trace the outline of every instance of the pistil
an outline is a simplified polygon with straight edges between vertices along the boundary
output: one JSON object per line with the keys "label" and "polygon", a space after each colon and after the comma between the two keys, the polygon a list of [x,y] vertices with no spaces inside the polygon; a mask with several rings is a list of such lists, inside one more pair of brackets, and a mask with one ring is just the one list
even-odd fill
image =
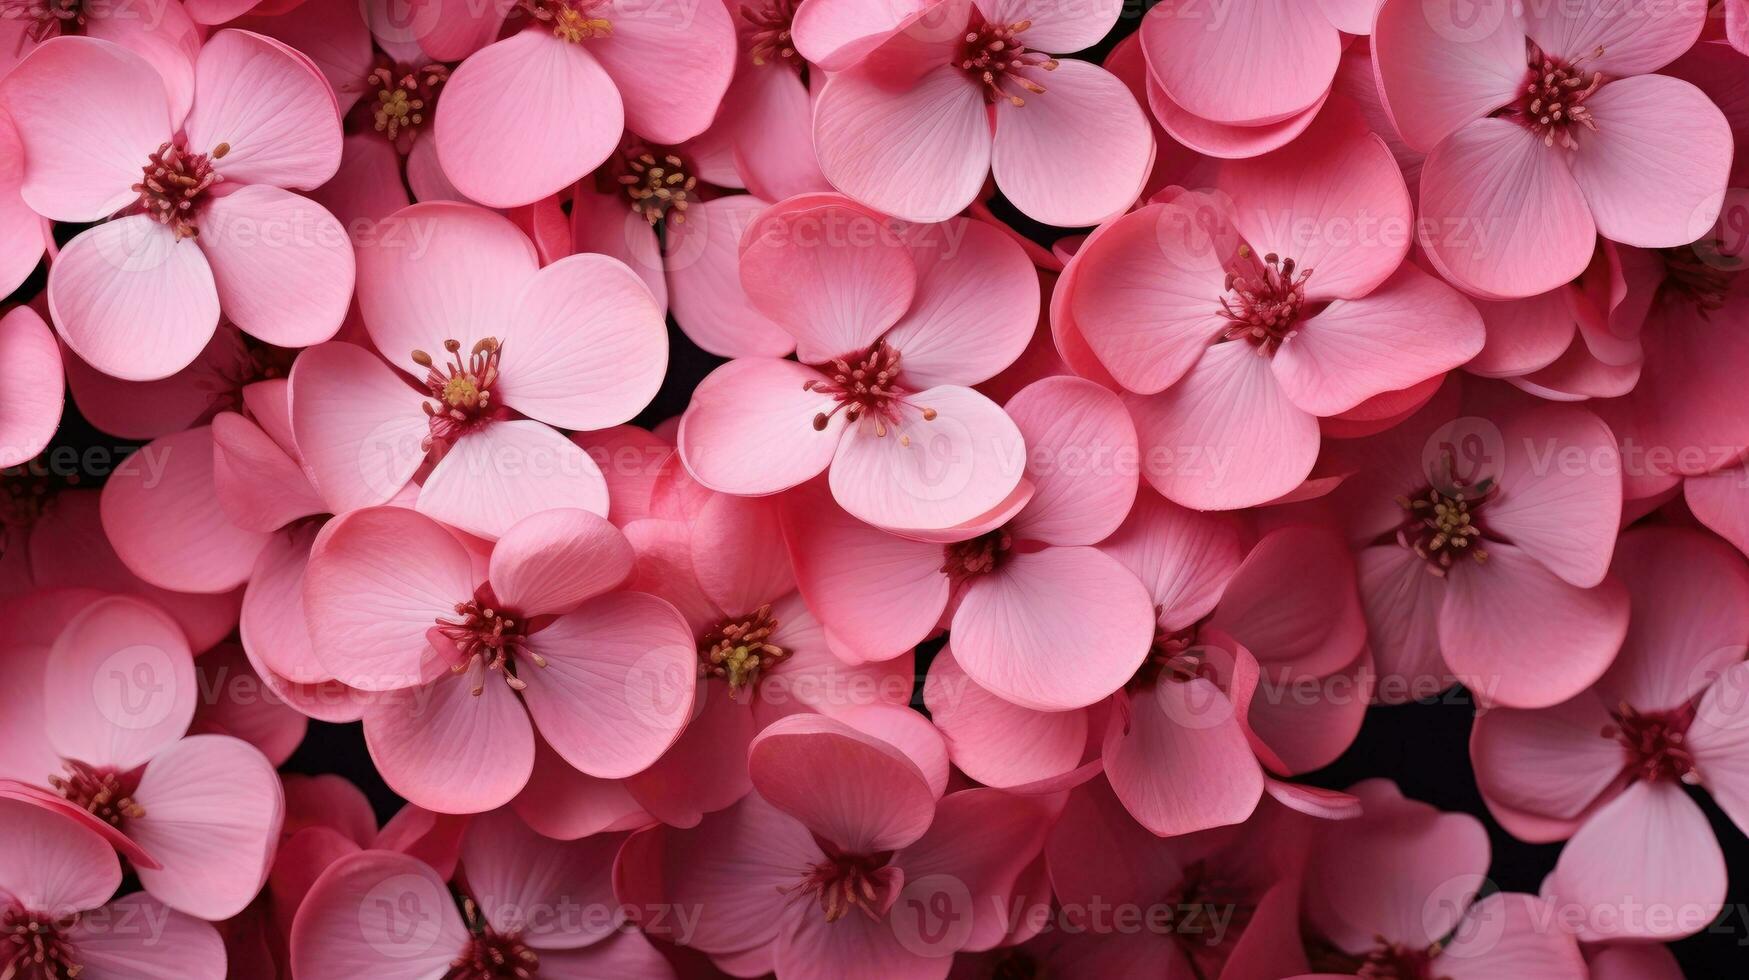
{"label": "pistil", "polygon": [[1012,534],[1004,527],[967,540],[946,545],[944,549],[944,560],[940,570],[947,575],[955,588],[971,580],[994,572],[1005,563],[1013,547]]}
{"label": "pistil", "polygon": [[413,350],[411,359],[426,370],[425,387],[437,403],[423,403],[429,424],[429,433],[422,445],[428,452],[435,441],[448,442],[467,431],[476,423],[490,416],[493,409],[492,390],[499,376],[501,348],[496,338],[487,337],[474,344],[465,363],[460,354],[461,342],[452,339],[443,342],[451,362],[440,366],[423,350]]}
{"label": "pistil", "polygon": [[1222,335],[1223,340],[1245,340],[1257,348],[1260,354],[1270,355],[1296,334],[1305,303],[1305,284],[1314,270],[1296,268],[1295,260],[1269,253],[1260,259],[1250,245],[1240,245],[1237,260],[1225,280],[1226,295],[1221,298],[1219,315],[1232,322]]}
{"label": "pistil", "polygon": [[198,236],[196,222],[198,205],[202,203],[208,190],[224,179],[213,167],[213,162],[224,157],[229,151],[229,143],[221,143],[208,155],[189,152],[179,141],[163,143],[148,159],[141,181],[130,188],[139,194],[139,205],[145,214],[172,229],[178,241]]}
{"label": "pistil", "polygon": [[1021,36],[1033,25],[1029,19],[1009,24],[978,23],[965,35],[956,65],[982,85],[987,102],[1006,101],[1016,107],[1024,106],[1027,98],[1019,92],[1037,95],[1046,92],[1045,86],[1022,72],[1035,71],[1053,72],[1060,63],[1046,53],[1028,50]]}
{"label": "pistil", "polygon": [[[498,673],[512,690],[523,691],[528,685],[518,676],[519,652],[538,668],[546,668],[547,660],[525,648],[527,621],[513,612],[497,607],[488,589],[472,600],[456,604],[454,610],[457,620],[437,620],[436,631],[447,639],[464,658],[450,669],[457,675],[467,672],[476,664],[483,664],[486,670]],[[483,683],[476,683],[471,692],[477,696],[483,693]]]}

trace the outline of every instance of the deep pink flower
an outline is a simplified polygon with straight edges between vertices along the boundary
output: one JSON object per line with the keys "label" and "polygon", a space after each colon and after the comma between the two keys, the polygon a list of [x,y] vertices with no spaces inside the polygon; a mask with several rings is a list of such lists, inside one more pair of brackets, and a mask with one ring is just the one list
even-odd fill
{"label": "deep pink flower", "polygon": [[13,119],[24,149],[23,201],[55,221],[90,222],[117,216],[73,238],[52,264],[48,292],[52,320],[68,345],[95,368],[127,380],[152,380],[173,374],[193,361],[217,329],[220,307],[240,328],[277,346],[304,346],[331,338],[345,314],[354,278],[354,258],[343,228],[323,207],[284,188],[311,189],[332,177],[341,155],[339,121],[332,93],[307,59],[279,42],[244,31],[219,31],[202,46],[194,71],[193,105],[176,103],[155,67],[127,49],[96,39],[63,36],[41,44],[7,76],[0,95]]}
{"label": "deep pink flower", "polygon": [[1593,687],[1560,704],[1534,711],[1500,710],[1483,713],[1474,730],[1470,748],[1480,787],[1494,815],[1515,835],[1534,842],[1571,838],[1543,891],[1552,897],[1592,911],[1578,924],[1581,938],[1592,941],[1620,938],[1674,938],[1696,932],[1717,915],[1726,894],[1726,866],[1706,817],[1684,786],[1701,785],[1739,826],[1749,826],[1749,720],[1743,695],[1749,690],[1749,666],[1742,662],[1749,639],[1749,567],[1730,547],[1695,530],[1647,527],[1622,535],[1613,572],[1626,583],[1632,604],[1627,637],[1614,664]]}
{"label": "deep pink flower", "polygon": [[[418,39],[425,52],[439,61],[461,61],[444,87],[433,134],[444,173],[467,198],[496,208],[523,205],[555,193],[595,169],[617,148],[626,129],[655,144],[677,145],[702,133],[714,118],[734,72],[735,30],[726,7],[716,0],[691,4],[673,0],[527,0],[510,4],[446,0],[415,26],[428,29]],[[502,40],[492,41],[508,13],[518,20],[517,29]]]}
{"label": "deep pink flower", "polygon": [[1329,96],[1347,35],[1369,34],[1376,0],[1241,0],[1223,5],[1190,0],[1166,0],[1149,10],[1138,35],[1149,66],[1149,98],[1155,117],[1173,137],[1196,150],[1220,158],[1252,157],[1279,148],[1302,134]]}
{"label": "deep pink flower", "polygon": [[168,615],[137,598],[110,595],[64,609],[64,625],[47,651],[31,645],[12,650],[14,683],[5,689],[6,738],[0,740],[0,774],[53,792],[120,831],[129,848],[147,855],[147,862],[134,861],[139,881],[153,897],[182,912],[212,920],[227,918],[247,905],[264,883],[283,819],[282,787],[272,765],[249,743],[227,735],[187,735],[200,693],[194,660],[181,631]]}
{"label": "deep pink flower", "polygon": [[1254,506],[1286,494],[1305,480],[1319,451],[1319,418],[1343,414],[1375,396],[1416,385],[1462,364],[1482,348],[1484,332],[1480,317],[1464,296],[1403,260],[1409,244],[1410,209],[1401,174],[1389,151],[1351,112],[1332,109],[1297,143],[1258,159],[1226,162],[1218,173],[1219,194],[1189,193],[1144,207],[1100,229],[1077,253],[1063,283],[1074,290],[1064,302],[1091,351],[1116,381],[1130,391],[1150,483],[1171,500],[1200,510]]}
{"label": "deep pink flower", "polygon": [[[99,834],[75,820],[34,803],[12,798],[0,798],[0,821],[8,830],[0,841],[0,976],[72,976],[76,970],[88,976],[176,976],[196,980],[222,980],[226,975],[226,952],[219,935],[210,924],[172,910],[144,891],[110,899],[122,881],[122,869],[111,847]],[[163,926],[159,930],[139,927],[144,921]]]}
{"label": "deep pink flower", "polygon": [[477,207],[447,203],[413,204],[379,225],[374,242],[360,249],[359,304],[373,343],[391,362],[419,375],[417,387],[363,348],[334,342],[301,354],[291,376],[292,432],[315,486],[336,512],[384,503],[423,471],[417,506],[421,512],[474,535],[493,539],[519,519],[552,507],[574,507],[605,515],[608,495],[599,470],[583,451],[552,428],[597,429],[625,422],[653,398],[666,366],[667,340],[660,310],[636,275],[616,261],[601,255],[573,255],[541,269],[529,239],[508,220]]}
{"label": "deep pink flower", "polygon": [[1541,294],[1577,277],[1590,261],[1594,235],[1647,249],[1690,243],[1711,225],[1721,205],[1732,156],[1731,132],[1718,108],[1694,85],[1655,72],[1693,46],[1706,20],[1705,0],[1687,0],[1651,9],[1602,1],[1527,5],[1520,16],[1506,0],[1477,3],[1463,20],[1419,0],[1387,0],[1378,10],[1373,39],[1376,70],[1388,111],[1407,145],[1427,153],[1420,185],[1421,240],[1432,262],[1453,282],[1482,297],[1511,298]]}
{"label": "deep pink flower", "polygon": [[1318,825],[1306,878],[1307,949],[1318,976],[1438,976],[1461,980],[1582,980],[1588,975],[1575,938],[1563,928],[1551,903],[1529,895],[1501,891],[1478,898],[1490,861],[1490,845],[1482,822],[1467,814],[1440,812],[1430,805],[1404,798],[1393,782],[1374,779],[1357,784],[1349,791],[1362,799],[1365,813],[1357,819]]}
{"label": "deep pink flower", "polygon": [[739,973],[775,972],[780,978],[942,978],[955,951],[992,946],[1007,933],[1007,910],[1042,845],[1051,810],[1041,803],[987,789],[963,790],[937,799],[919,767],[900,748],[821,715],[803,715],[779,720],[753,740],[749,762],[755,792],[691,829],[656,828],[634,835],[620,858],[621,897],[635,904],[695,909],[699,914],[692,929],[670,935]]}
{"label": "deep pink flower", "polygon": [[986,380],[1011,363],[1025,347],[1036,319],[1039,288],[1021,249],[988,225],[963,219],[938,225],[906,227],[837,195],[805,195],[774,205],[742,239],[740,277],[752,306],[795,337],[798,361],[743,356],[715,370],[697,388],[679,429],[680,452],[694,478],[710,489],[742,495],[770,494],[799,485],[829,468],[832,494],[846,510],[871,524],[907,532],[932,533],[970,527],[1019,506],[1023,444],[1014,423],[994,404],[966,386]]}
{"label": "deep pink flower", "polygon": [[302,589],[313,652],[331,676],[353,688],[384,693],[363,708],[364,733],[374,760],[388,782],[407,799],[439,812],[480,812],[508,802],[526,785],[534,761],[534,729],[567,763],[597,777],[621,778],[643,770],[674,742],[690,713],[698,659],[691,630],[670,604],[649,594],[611,591],[631,573],[634,555],[623,535],[603,519],[574,508],[547,510],[514,524],[487,554],[444,526],[409,509],[376,506],[346,513],[325,524],[311,551]]}
{"label": "deep pink flower", "polygon": [[[817,95],[812,136],[821,169],[835,187],[864,203],[909,221],[942,221],[971,205],[989,175],[1022,213],[1059,227],[1094,224],[1126,209],[1138,198],[1151,167],[1154,149],[1149,123],[1127,87],[1103,67],[1046,53],[1075,51],[1094,45],[1113,26],[1120,11],[1114,4],[1055,5],[1034,0],[957,0],[871,8],[859,0],[809,0],[797,20],[795,39],[803,56],[833,73]],[[897,22],[874,23],[891,13],[905,14]]]}
{"label": "deep pink flower", "polygon": [[361,850],[334,861],[312,885],[299,908],[291,934],[291,963],[296,976],[313,980],[347,980],[360,976],[512,975],[518,968],[530,976],[672,978],[672,968],[641,931],[628,925],[613,890],[614,857],[624,837],[604,835],[567,843],[537,836],[510,811],[502,809],[473,818],[463,841],[459,870],[437,868],[416,856],[387,849]]}

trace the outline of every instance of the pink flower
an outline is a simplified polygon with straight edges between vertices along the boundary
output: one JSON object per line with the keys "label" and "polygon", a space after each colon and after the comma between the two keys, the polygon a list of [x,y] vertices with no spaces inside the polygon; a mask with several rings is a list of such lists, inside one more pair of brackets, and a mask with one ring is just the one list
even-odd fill
{"label": "pink flower", "polygon": [[6,689],[6,737],[0,740],[0,775],[52,791],[67,802],[119,831],[118,848],[145,859],[132,861],[140,882],[151,896],[184,913],[212,920],[226,918],[245,907],[262,886],[273,857],[284,809],[281,785],[272,765],[251,744],[227,735],[187,735],[200,693],[193,656],[177,623],[148,603],[131,597],[108,596],[63,608],[64,625],[48,650],[30,646],[14,649],[13,684]]}
{"label": "pink flower", "polygon": [[1355,553],[1372,650],[1378,659],[1381,696],[1392,702],[1430,696],[1447,685],[1448,670],[1483,704],[1538,708],[1562,702],[1586,687],[1608,667],[1628,627],[1627,597],[1619,580],[1607,573],[1621,516],[1621,458],[1610,428],[1588,411],[1576,407],[1536,404],[1488,413],[1503,420],[1497,426],[1483,418],[1458,416],[1455,393],[1448,389],[1413,418],[1387,433],[1342,447],[1331,465],[1352,474],[1326,502],[1338,510]]}
{"label": "pink flower", "polygon": [[[656,144],[676,145],[700,134],[711,124],[734,72],[734,24],[720,2],[686,3],[675,0],[523,0],[516,4],[476,4],[446,0],[419,41],[426,52],[440,61],[462,60],[446,84],[433,131],[443,171],[468,198],[496,208],[523,205],[553,194],[592,171],[614,151],[626,129]],[[509,11],[524,25],[504,39],[489,44]]]}
{"label": "pink flower", "polygon": [[552,509],[519,521],[486,553],[442,525],[409,509],[382,507],[351,511],[325,524],[313,547],[302,587],[313,653],[330,675],[350,687],[383,693],[363,708],[364,736],[383,777],[405,798],[439,812],[469,813],[499,807],[523,789],[534,763],[534,730],[570,765],[603,779],[628,777],[650,765],[678,737],[692,706],[698,655],[685,620],[665,601],[643,593],[611,592],[631,571],[634,554],[622,534],[598,516],[576,509]]}
{"label": "pink flower", "polygon": [[494,975],[498,971],[524,970],[528,976],[673,978],[673,968],[642,933],[625,923],[625,909],[614,899],[614,857],[624,838],[602,835],[568,843],[538,836],[506,809],[474,817],[462,845],[459,871],[436,868],[417,856],[384,849],[361,850],[336,860],[316,880],[298,910],[291,934],[291,964],[296,976],[313,980],[345,980],[360,976]]}
{"label": "pink flower", "polygon": [[1407,145],[1427,153],[1420,184],[1421,239],[1431,261],[1453,282],[1482,297],[1511,298],[1540,294],[1578,277],[1590,260],[1595,235],[1642,248],[1672,247],[1694,241],[1719,213],[1732,155],[1731,132],[1718,108],[1692,84],[1654,73],[1693,45],[1706,21],[1705,0],[1684,0],[1656,11],[1599,1],[1526,6],[1521,17],[1503,0],[1478,5],[1462,24],[1417,0],[1387,0],[1378,11],[1373,40],[1376,70],[1388,111]]}
{"label": "pink flower", "polygon": [[1244,0],[1219,6],[1192,0],[1166,0],[1148,11],[1138,36],[1149,67],[1148,93],[1155,117],[1175,139],[1205,154],[1226,158],[1252,157],[1277,149],[1301,135],[1328,98],[1348,35],[1368,35],[1378,0]]}
{"label": "pink flower", "polygon": [[717,369],[698,386],[680,427],[679,448],[692,477],[711,490],[746,495],[770,494],[796,486],[829,469],[832,494],[847,511],[876,526],[925,533],[975,525],[1019,506],[1023,444],[1013,422],[994,404],[968,387],[999,373],[1023,351],[1036,319],[1038,292],[1035,275],[1021,250],[991,227],[964,220],[910,229],[835,195],[808,195],[771,207],[742,239],[740,278],[752,305],[795,337],[798,362],[768,357],[741,357]]}
{"label": "pink flower", "polygon": [[1021,879],[1043,843],[1050,811],[1041,803],[987,789],[970,789],[936,799],[922,771],[900,748],[826,717],[812,715],[783,718],[753,741],[748,762],[755,791],[729,810],[710,815],[695,829],[654,828],[632,836],[620,858],[621,897],[640,906],[696,909],[699,914],[690,930],[665,929],[676,941],[709,954],[718,964],[749,975],[774,972],[781,978],[937,978],[945,976],[955,951],[994,945],[1005,936],[1009,903],[1025,884]]}
{"label": "pink flower", "polygon": [[1227,162],[1218,173],[1219,197],[1193,192],[1141,208],[1100,229],[1077,253],[1063,282],[1074,289],[1064,302],[1091,351],[1116,381],[1137,396],[1129,400],[1149,463],[1144,472],[1157,491],[1178,503],[1198,509],[1229,509],[1261,504],[1286,494],[1305,480],[1319,451],[1319,418],[1342,414],[1377,396],[1416,385],[1464,363],[1481,348],[1485,332],[1477,312],[1459,293],[1403,260],[1409,242],[1410,209],[1401,174],[1388,149],[1350,111],[1325,111],[1303,140],[1259,159]]}
{"label": "pink flower", "polygon": [[283,188],[310,189],[332,177],[340,155],[339,121],[331,91],[305,58],[276,41],[243,31],[221,31],[204,43],[196,65],[193,105],[178,104],[154,65],[107,41],[76,37],[56,38],[41,44],[7,76],[0,94],[16,125],[25,153],[22,199],[45,218],[70,222],[106,221],[69,241],[51,267],[48,305],[59,334],[81,358],[105,373],[135,381],[165,378],[191,363],[214,334],[221,306],[238,327],[277,346],[304,346],[331,338],[344,316],[354,280],[354,259],[343,229],[324,208]]}
{"label": "pink flower", "polygon": [[647,404],[660,385],[668,347],[660,311],[635,273],[600,254],[570,256],[541,269],[528,238],[506,219],[473,206],[433,202],[411,206],[379,225],[373,243],[360,249],[359,304],[375,348],[420,374],[418,388],[363,348],[335,342],[302,353],[291,375],[291,432],[316,488],[334,513],[385,503],[422,472],[418,510],[476,536],[494,538],[522,517],[557,506],[607,513],[607,492],[599,470],[581,449],[549,426],[594,430],[624,422]]}
{"label": "pink flower", "polygon": [[1472,734],[1471,751],[1481,790],[1496,818],[1517,837],[1534,841],[1570,839],[1543,891],[1552,897],[1592,911],[1577,926],[1582,939],[1675,938],[1693,933],[1712,921],[1726,896],[1726,864],[1705,815],[1684,787],[1703,786],[1739,827],[1749,826],[1749,786],[1743,779],[1749,723],[1744,700],[1749,680],[1744,654],[1749,638],[1749,567],[1727,545],[1691,529],[1646,527],[1626,532],[1616,552],[1615,573],[1625,582],[1632,601],[1628,635],[1614,664],[1593,686],[1561,704],[1536,710],[1500,710],[1483,713]]}
{"label": "pink flower", "polygon": [[818,93],[812,137],[821,169],[836,188],[866,204],[909,221],[942,221],[971,205],[989,175],[1023,214],[1059,226],[1091,225],[1127,209],[1139,195],[1151,167],[1154,148],[1148,120],[1125,85],[1100,66],[1047,53],[1081,50],[1098,42],[1114,24],[1120,9],[1112,4],[1055,5],[1031,0],[950,0],[924,5],[895,23],[875,26],[871,10],[857,0],[809,0],[795,26],[798,49],[813,63],[833,72]]}
{"label": "pink flower", "polygon": [[29,307],[17,307],[0,318],[0,468],[14,467],[33,458],[47,446],[60,425],[64,398],[64,382],[60,349],[41,317]]}
{"label": "pink flower", "polygon": [[1478,900],[1490,859],[1490,845],[1481,821],[1466,814],[1442,813],[1427,804],[1405,799],[1392,782],[1373,779],[1358,784],[1349,791],[1362,798],[1366,813],[1357,819],[1319,825],[1306,875],[1307,947],[1319,976],[1430,976],[1511,978],[1515,980],[1582,980],[1589,975],[1574,937],[1562,927],[1553,904],[1529,895],[1497,891]]}
{"label": "pink flower", "polygon": [[752,194],[773,202],[801,193],[829,191],[831,187],[820,170],[812,144],[812,103],[808,82],[819,83],[825,73],[808,63],[796,47],[795,19],[803,0],[759,0],[751,3],[723,0],[734,18],[740,43],[734,78],[723,100],[723,108],[710,128],[730,155],[740,180]]}
{"label": "pink flower", "polygon": [[24,164],[23,148],[15,128],[4,111],[0,111],[0,292],[9,293],[17,289],[37,267],[43,255],[48,236],[43,220],[27,205],[20,194]]}
{"label": "pink flower", "polygon": [[[135,976],[171,975],[196,980],[219,980],[226,976],[226,955],[220,936],[211,925],[170,909],[145,892],[110,899],[123,880],[121,867],[109,844],[88,826],[37,804],[13,798],[0,798],[0,821],[8,830],[0,844],[0,974],[19,977],[88,975]],[[162,928],[122,928],[121,923],[160,923]]]}
{"label": "pink flower", "polygon": [[[823,624],[829,646],[847,661],[883,660],[899,655],[929,635],[951,610],[954,657],[978,684],[1013,703],[1048,712],[1082,707],[1103,699],[1131,678],[1146,656],[1153,633],[1153,615],[1146,589],[1120,562],[1092,546],[1115,530],[1131,507],[1137,478],[1122,461],[1134,458],[1134,431],[1115,396],[1088,381],[1063,377],[1039,381],[1015,396],[1006,409],[1027,440],[1030,497],[961,540],[918,540],[886,534],[833,507],[818,490],[799,491],[786,508],[786,531],[801,593]],[[1066,661],[1065,643],[1074,648],[1072,661]]]}

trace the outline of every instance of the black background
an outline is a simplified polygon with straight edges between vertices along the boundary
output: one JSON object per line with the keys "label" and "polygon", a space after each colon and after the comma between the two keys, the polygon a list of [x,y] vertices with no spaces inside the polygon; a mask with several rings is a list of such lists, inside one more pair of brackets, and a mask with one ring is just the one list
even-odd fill
{"label": "black background", "polygon": [[[1356,741],[1334,764],[1302,778],[1307,783],[1338,789],[1368,777],[1384,777],[1397,781],[1406,796],[1431,803],[1442,809],[1473,814],[1487,826],[1493,846],[1492,879],[1503,890],[1535,893],[1557,859],[1560,844],[1534,845],[1516,841],[1491,819],[1478,792],[1469,761],[1468,738],[1475,710],[1467,693],[1460,687],[1431,702],[1370,709]],[[1689,978],[1749,977],[1749,903],[1740,917],[1730,906],[1749,901],[1749,841],[1702,791],[1690,790],[1707,814],[1727,857],[1731,886],[1726,912],[1713,927],[1671,946]],[[338,773],[363,789],[383,820],[403,803],[383,782],[371,763],[358,723],[341,725],[312,721],[305,741],[283,768],[289,773]],[[697,348],[670,322],[671,359],[667,376],[656,399],[634,422],[648,428],[685,410],[694,386],[721,361]],[[100,433],[83,420],[70,399],[54,445],[115,447],[135,444]],[[1138,27],[1143,5],[1129,0],[1115,29],[1104,41],[1080,55],[1089,60],[1101,60],[1112,45]],[[992,209],[1028,237],[1046,245],[1067,232],[1031,222],[998,199]],[[41,290],[46,278],[41,268],[7,302],[22,302]],[[918,673],[921,677],[940,642],[935,640],[919,650]],[[76,229],[56,229],[63,242]],[[921,708],[920,691],[913,703]]]}

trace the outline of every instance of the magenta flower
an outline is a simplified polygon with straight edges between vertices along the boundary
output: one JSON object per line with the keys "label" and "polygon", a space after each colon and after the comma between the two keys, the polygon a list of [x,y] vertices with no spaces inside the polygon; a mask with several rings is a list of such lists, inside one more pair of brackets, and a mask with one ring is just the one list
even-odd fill
{"label": "magenta flower", "polygon": [[1684,787],[1702,786],[1739,827],[1749,825],[1749,784],[1745,784],[1749,723],[1744,698],[1749,672],[1742,659],[1749,639],[1749,567],[1725,544],[1686,528],[1644,528],[1625,533],[1616,552],[1615,572],[1626,584],[1632,602],[1628,633],[1616,662],[1595,684],[1567,701],[1537,710],[1497,710],[1479,717],[1470,744],[1481,791],[1497,819],[1517,837],[1534,841],[1570,839],[1543,891],[1555,899],[1607,913],[1578,922],[1579,937],[1588,941],[1679,937],[1698,931],[1716,916],[1726,895],[1726,864],[1705,815]]}
{"label": "magenta flower", "polygon": [[966,220],[909,229],[837,195],[804,195],[771,207],[742,238],[740,278],[752,305],[795,337],[798,361],[743,356],[715,370],[698,386],[681,424],[678,441],[685,464],[699,484],[724,493],[761,496],[792,488],[829,469],[832,494],[844,509],[875,526],[925,534],[968,528],[1014,510],[1022,502],[1021,435],[1001,409],[970,388],[1009,365],[1025,347],[1037,318],[1038,283],[1021,250],[988,226]]}
{"label": "magenta flower", "polygon": [[1127,87],[1103,67],[1046,53],[1077,51],[1099,41],[1115,23],[1120,8],[1111,4],[1058,5],[1030,0],[954,0],[922,5],[894,23],[874,23],[903,6],[876,11],[855,0],[810,0],[797,19],[795,41],[806,59],[833,73],[819,91],[813,119],[813,141],[821,170],[837,189],[868,205],[908,221],[943,221],[970,206],[989,176],[1023,214],[1061,227],[1093,224],[1126,210],[1138,197],[1152,165],[1154,146],[1148,120]]}
{"label": "magenta flower", "polygon": [[45,218],[72,223],[109,220],[74,237],[52,264],[48,293],[49,311],[60,335],[80,357],[103,372],[129,380],[152,380],[173,374],[193,361],[214,334],[221,309],[241,329],[278,346],[304,346],[331,338],[347,312],[355,263],[345,231],[325,208],[284,188],[308,190],[332,177],[340,156],[339,120],[332,93],[305,57],[276,41],[244,31],[220,31],[199,49],[192,108],[173,101],[157,69],[130,51],[103,40],[67,36],[42,43],[6,77],[0,95],[16,126],[24,149],[23,200]]}
{"label": "magenta flower", "polygon": [[691,630],[670,604],[646,593],[610,592],[630,574],[634,555],[624,536],[599,516],[573,509],[551,509],[514,524],[487,554],[444,526],[409,509],[380,507],[351,511],[325,524],[312,549],[302,588],[312,648],[330,676],[353,688],[384,693],[363,708],[366,742],[385,779],[407,799],[439,812],[472,813],[503,805],[525,787],[534,761],[534,730],[569,764],[596,777],[621,778],[645,769],[674,742],[690,713],[698,660]]}
{"label": "magenta flower", "polygon": [[1373,42],[1376,71],[1387,110],[1408,146],[1427,153],[1420,185],[1421,241],[1428,257],[1451,281],[1482,297],[1515,298],[1546,292],[1577,277],[1590,261],[1594,236],[1649,249],[1690,243],[1712,224],[1720,211],[1732,157],[1731,130],[1717,107],[1694,85],[1655,72],[1693,46],[1707,18],[1705,0],[1684,0],[1656,9],[1597,1],[1527,5],[1520,16],[1506,0],[1478,3],[1462,22],[1416,0],[1386,0],[1377,13]]}

